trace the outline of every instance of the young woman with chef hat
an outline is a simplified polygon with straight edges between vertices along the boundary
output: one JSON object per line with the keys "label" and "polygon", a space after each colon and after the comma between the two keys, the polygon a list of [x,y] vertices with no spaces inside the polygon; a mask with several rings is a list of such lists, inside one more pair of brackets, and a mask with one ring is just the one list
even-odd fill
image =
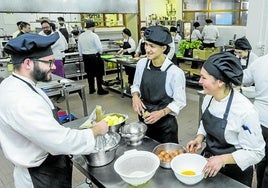
{"label": "young woman with chef hat", "polygon": [[253,51],[252,53],[252,48],[249,42],[246,37],[242,37],[242,38],[237,39],[234,44],[235,45],[234,54],[239,58],[243,69],[246,69],[248,66],[250,64],[258,58],[258,57]]}
{"label": "young woman with chef hat", "polygon": [[206,145],[202,153],[206,157],[208,161],[203,170],[205,177],[215,177],[219,171],[220,172],[250,187],[252,182],[253,172],[252,166],[260,161],[264,156],[264,151],[265,143],[262,136],[262,133],[258,114],[252,103],[244,96],[240,92],[233,89],[232,84],[241,86],[243,71],[239,61],[234,55],[229,52],[225,52],[213,55],[205,62],[201,70],[201,76],[199,83],[203,86],[204,92],[206,95],[202,107],[202,112],[203,112],[196,138],[188,143],[187,146],[188,151],[195,152],[202,148],[202,142],[205,141]]}
{"label": "young woman with chef hat", "polygon": [[185,82],[185,76],[183,71],[171,62],[166,55],[169,50],[169,45],[172,41],[171,34],[167,28],[160,26],[152,26],[147,28],[144,34],[146,40],[145,43],[146,57],[138,61],[135,74],[133,86],[131,87],[133,110],[139,115],[139,119],[147,125],[147,130],[146,135],[162,143],[169,142],[178,143],[178,126],[176,118],[182,108],[186,105]]}

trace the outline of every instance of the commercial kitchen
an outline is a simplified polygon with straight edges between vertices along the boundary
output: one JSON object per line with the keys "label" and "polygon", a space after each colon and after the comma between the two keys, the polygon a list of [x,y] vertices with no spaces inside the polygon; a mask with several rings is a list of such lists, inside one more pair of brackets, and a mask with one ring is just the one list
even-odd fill
{"label": "commercial kitchen", "polygon": [[[252,0],[241,0],[237,1],[219,0],[132,0],[125,1],[121,0],[69,0],[47,1],[33,0],[28,4],[19,0],[8,1],[2,0],[0,4],[0,81],[12,74],[12,62],[9,55],[2,50],[17,29],[17,21],[24,21],[30,24],[32,33],[39,33],[42,29],[40,24],[42,20],[47,20],[58,25],[57,17],[63,17],[68,25],[80,34],[85,30],[85,20],[93,20],[97,25],[95,32],[100,38],[103,49],[102,57],[105,67],[105,73],[103,87],[109,91],[108,95],[89,94],[87,79],[83,61],[79,55],[77,45],[77,36],[73,33],[69,35],[68,50],[65,50],[64,77],[53,76],[53,80],[48,83],[41,82],[37,84],[48,96],[59,110],[58,114],[64,126],[74,129],[79,129],[96,115],[96,108],[100,105],[104,114],[112,114],[123,115],[124,121],[120,126],[125,126],[139,121],[137,114],[133,111],[131,95],[125,71],[125,67],[135,68],[138,60],[127,56],[117,57],[116,53],[120,50],[122,42],[122,31],[125,27],[130,30],[137,46],[141,36],[140,29],[145,26],[161,25],[168,28],[175,26],[183,40],[188,39],[193,29],[193,23],[197,21],[204,27],[206,18],[211,18],[214,25],[218,28],[220,35],[215,44],[215,50],[194,50],[190,57],[177,55],[177,62],[180,68],[184,71],[186,79],[186,105],[177,116],[179,145],[185,147],[190,140],[195,138],[198,129],[201,116],[201,106],[203,99],[202,87],[198,82],[202,65],[209,56],[215,52],[233,50],[235,40],[244,36],[248,39],[252,47],[252,51],[259,56],[267,54],[268,22],[266,11],[268,6],[268,2],[264,0],[256,2]],[[106,151],[103,158],[95,157],[92,161],[84,156],[73,156],[73,166],[72,187],[76,188],[93,187],[135,187],[125,182],[114,169],[115,162],[126,152],[135,150],[153,152],[154,148],[160,144],[156,141],[145,136],[141,140],[130,142],[123,134],[123,129],[120,129],[120,137],[117,144],[110,153]],[[170,168],[165,168],[160,165],[154,175],[145,183],[136,187],[189,187],[178,180]],[[204,179],[191,187],[248,187],[220,173],[216,177]],[[13,164],[6,159],[1,148],[0,157],[0,187],[14,187],[13,172]],[[256,187],[256,181],[254,177],[252,187]]]}

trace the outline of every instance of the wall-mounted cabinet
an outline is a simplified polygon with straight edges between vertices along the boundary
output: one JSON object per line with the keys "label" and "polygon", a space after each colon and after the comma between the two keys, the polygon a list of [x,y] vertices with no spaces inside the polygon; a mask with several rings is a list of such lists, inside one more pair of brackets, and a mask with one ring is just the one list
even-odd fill
{"label": "wall-mounted cabinet", "polygon": [[206,18],[208,18],[212,19],[214,24],[219,25],[246,25],[247,21],[248,9],[249,0],[223,0],[225,1],[219,0],[183,0],[183,20],[187,21],[191,21],[196,20],[201,22],[202,23],[204,22]]}

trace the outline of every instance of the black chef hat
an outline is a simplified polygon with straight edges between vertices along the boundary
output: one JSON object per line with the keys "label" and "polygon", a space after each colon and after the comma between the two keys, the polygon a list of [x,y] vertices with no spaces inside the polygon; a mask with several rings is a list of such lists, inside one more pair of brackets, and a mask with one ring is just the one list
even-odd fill
{"label": "black chef hat", "polygon": [[18,64],[22,63],[24,59],[29,58],[38,58],[48,56],[53,54],[51,49],[51,45],[55,43],[59,38],[59,34],[57,33],[48,36],[44,36],[37,34],[26,33],[24,34],[11,40],[5,45],[4,50],[5,52],[11,55],[12,63],[17,64]]}
{"label": "black chef hat", "polygon": [[168,29],[166,27],[160,26],[151,26],[145,31],[144,35],[147,41],[163,46],[163,45],[167,45],[172,42],[172,38],[170,33]]}
{"label": "black chef hat", "polygon": [[206,23],[210,23],[214,22],[210,19],[206,19],[206,21],[205,19]]}
{"label": "black chef hat", "polygon": [[234,44],[235,45],[235,49],[242,50],[252,50],[252,48],[249,42],[246,37],[242,37],[242,38],[237,39]]}
{"label": "black chef hat", "polygon": [[177,32],[177,28],[173,26],[171,27],[170,28],[170,32]]}
{"label": "black chef hat", "polygon": [[129,36],[130,38],[131,34],[131,31],[129,29],[125,28],[125,30],[124,28],[122,32]]}
{"label": "black chef hat", "polygon": [[85,28],[89,28],[94,27],[96,26],[95,22],[91,21],[93,20],[89,20],[85,22],[87,23],[86,24]]}
{"label": "black chef hat", "polygon": [[144,26],[145,27],[143,27],[139,30],[144,31],[148,28]]}
{"label": "black chef hat", "polygon": [[242,80],[243,72],[239,59],[229,52],[220,52],[222,53],[215,54],[211,56],[207,59],[203,65],[203,67],[209,74],[213,76],[217,79],[221,80],[226,83],[232,83],[235,85],[241,85]]}
{"label": "black chef hat", "polygon": [[194,22],[193,26],[195,27],[199,27],[200,25],[200,23],[198,22]]}
{"label": "black chef hat", "polygon": [[58,17],[58,19],[57,17],[58,21],[65,21],[63,17]]}

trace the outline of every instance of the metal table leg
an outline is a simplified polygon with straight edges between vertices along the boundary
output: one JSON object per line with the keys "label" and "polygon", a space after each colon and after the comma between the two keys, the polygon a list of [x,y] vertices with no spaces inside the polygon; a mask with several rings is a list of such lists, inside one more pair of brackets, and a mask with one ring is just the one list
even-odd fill
{"label": "metal table leg", "polygon": [[85,91],[85,87],[82,87],[80,93],[81,91],[81,98],[83,106],[84,116],[88,116],[87,104],[86,99]]}
{"label": "metal table leg", "polygon": [[124,97],[124,88],[123,73],[123,67],[122,63],[118,63],[120,64],[120,89],[121,97]]}

